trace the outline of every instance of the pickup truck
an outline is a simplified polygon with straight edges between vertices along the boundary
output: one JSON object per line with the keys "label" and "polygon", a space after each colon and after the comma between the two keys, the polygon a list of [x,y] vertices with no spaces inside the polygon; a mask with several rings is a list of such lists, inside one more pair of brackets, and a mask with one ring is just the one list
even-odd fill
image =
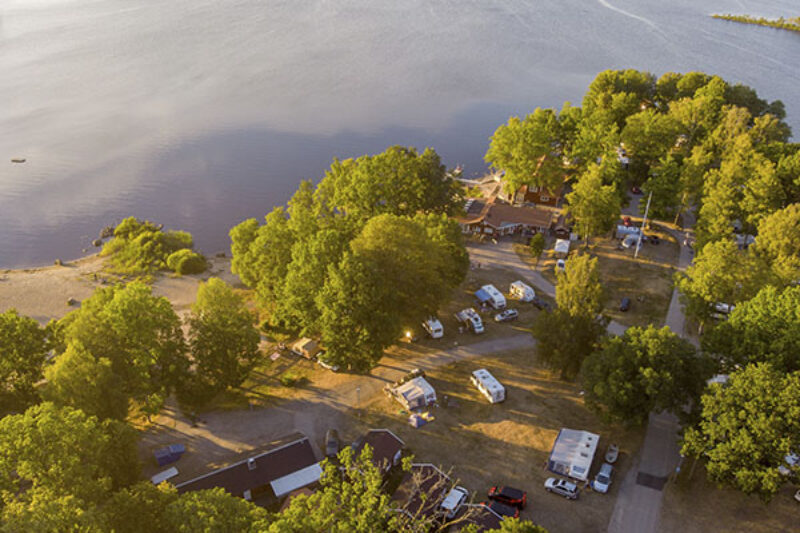
{"label": "pickup truck", "polygon": [[456,320],[474,333],[479,334],[484,332],[484,327],[480,317],[474,308],[467,308],[454,314]]}

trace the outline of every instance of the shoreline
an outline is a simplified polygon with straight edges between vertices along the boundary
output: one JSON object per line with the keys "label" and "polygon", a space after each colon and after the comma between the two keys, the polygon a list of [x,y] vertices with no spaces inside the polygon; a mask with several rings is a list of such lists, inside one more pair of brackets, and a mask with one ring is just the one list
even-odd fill
{"label": "shoreline", "polygon": [[78,267],[99,257],[100,251],[90,254],[81,256],[75,259],[69,260],[62,260],[62,266],[54,263],[61,258],[54,259],[52,264],[36,265],[19,267],[5,268],[0,268],[0,274],[8,274],[18,272],[30,273],[44,271],[50,269],[58,269],[72,266],[74,267]]}

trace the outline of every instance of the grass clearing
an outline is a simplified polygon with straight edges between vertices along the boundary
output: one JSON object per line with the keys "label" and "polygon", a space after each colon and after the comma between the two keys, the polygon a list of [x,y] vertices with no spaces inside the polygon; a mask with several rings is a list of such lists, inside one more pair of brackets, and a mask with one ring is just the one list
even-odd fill
{"label": "grass clearing", "polygon": [[[673,236],[656,228],[647,231],[647,235],[658,235],[661,244],[642,244],[638,258],[634,259],[634,250],[621,248],[617,239],[594,239],[588,249],[590,256],[597,257],[601,281],[606,290],[607,301],[604,313],[615,321],[628,326],[645,326],[649,324],[662,325],[667,314],[673,291],[673,278],[679,258],[679,244]],[[555,268],[556,258],[551,248],[545,251],[540,262],[542,275],[555,284]],[[619,310],[621,300],[625,297],[630,298],[631,302],[630,310],[624,313]],[[585,253],[582,244],[574,243],[569,256],[580,253]]]}
{"label": "grass clearing", "polygon": [[[496,483],[507,484],[528,491],[529,506],[521,515],[553,531],[598,531],[606,529],[615,501],[618,486],[631,464],[631,458],[642,442],[642,429],[628,430],[620,426],[605,424],[584,407],[579,385],[562,381],[534,363],[534,355],[529,349],[504,353],[481,359],[458,362],[428,373],[428,379],[437,390],[440,406],[429,410],[436,420],[418,429],[412,429],[407,422],[408,414],[393,400],[380,396],[373,399],[352,420],[355,425],[344,432],[355,435],[371,427],[388,427],[404,440],[418,462],[431,462],[452,471],[461,484],[476,493],[475,501],[483,501],[487,490]],[[554,474],[544,469],[553,443],[561,427],[589,430],[602,435],[592,475],[599,469],[606,446],[611,442],[620,444],[621,454],[611,491],[606,495],[583,491],[578,501],[570,501],[546,492],[543,487],[544,480]],[[507,400],[500,404],[491,405],[469,382],[469,372],[485,367],[507,388]]]}
{"label": "grass clearing", "polygon": [[749,496],[730,488],[719,488],[707,480],[705,469],[699,462],[692,477],[688,479],[691,468],[691,460],[687,460],[676,483],[666,485],[660,520],[660,531],[675,533],[708,533],[742,531],[753,533],[782,532],[797,531],[799,502],[794,501],[793,496],[798,487],[788,484],[766,505],[756,496]]}

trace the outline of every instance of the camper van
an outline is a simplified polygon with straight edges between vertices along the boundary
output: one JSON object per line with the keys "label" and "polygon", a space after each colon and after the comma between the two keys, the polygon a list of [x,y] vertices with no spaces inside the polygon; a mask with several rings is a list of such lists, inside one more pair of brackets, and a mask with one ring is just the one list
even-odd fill
{"label": "camper van", "polygon": [[443,327],[440,321],[435,317],[430,317],[421,324],[430,337],[434,339],[438,339],[443,337]]}
{"label": "camper van", "polygon": [[503,310],[506,306],[506,300],[503,294],[497,289],[493,285],[489,284],[481,287],[481,288],[489,297],[487,301],[493,308],[497,310]]}
{"label": "camper van", "polygon": [[512,297],[517,299],[523,302],[531,302],[535,297],[535,292],[533,288],[523,282],[518,280],[510,284],[509,292]]}
{"label": "camper van", "polygon": [[485,369],[480,369],[473,372],[470,378],[472,382],[485,397],[492,403],[497,403],[505,400],[505,387]]}
{"label": "camper van", "polygon": [[480,317],[474,308],[468,308],[458,312],[454,315],[457,321],[463,324],[467,329],[471,330],[476,334],[484,333],[484,327]]}

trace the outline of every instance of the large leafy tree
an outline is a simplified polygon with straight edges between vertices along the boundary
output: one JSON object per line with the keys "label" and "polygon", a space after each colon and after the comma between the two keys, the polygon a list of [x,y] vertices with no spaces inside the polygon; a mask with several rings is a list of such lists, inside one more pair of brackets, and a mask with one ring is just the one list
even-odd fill
{"label": "large leafy tree", "polygon": [[413,220],[393,215],[383,215],[370,219],[358,237],[351,241],[350,248],[338,265],[330,269],[329,277],[317,300],[320,311],[319,323],[323,342],[327,349],[329,360],[339,365],[362,369],[367,368],[380,358],[383,350],[398,339],[404,326],[415,323],[436,311],[449,295],[451,290],[463,280],[464,267],[457,276],[459,258],[447,238],[435,240],[428,236],[426,228]]}
{"label": "large leafy tree", "polygon": [[21,411],[38,400],[36,385],[42,378],[42,370],[47,352],[46,331],[32,318],[19,315],[16,310],[12,309],[0,314],[0,416],[10,412]]}
{"label": "large leafy tree", "polygon": [[709,478],[717,483],[732,486],[748,494],[757,494],[766,501],[772,498],[790,478],[779,473],[779,467],[785,464],[785,456],[798,450],[800,444],[800,372],[785,374],[776,371],[767,363],[748,366],[731,374],[726,384],[712,384],[707,394],[703,396],[701,421],[694,427],[688,428],[684,435],[682,453],[705,459]]}
{"label": "large leafy tree", "polygon": [[585,254],[572,257],[566,263],[565,270],[558,274],[556,289],[556,301],[558,308],[573,316],[585,315],[590,316],[595,316],[603,309],[605,294],[601,283],[597,266],[598,259]]}
{"label": "large leafy tree", "polygon": [[670,114],[665,114],[650,108],[629,117],[624,128],[621,133],[621,139],[632,158],[635,166],[640,168],[646,173],[647,169],[669,153],[676,143],[678,136],[682,130],[680,122]]}
{"label": "large leafy tree", "polygon": [[536,352],[541,361],[550,368],[559,371],[561,379],[571,380],[576,377],[585,358],[597,348],[598,344],[606,331],[606,321],[598,316],[584,314],[572,315],[559,307],[553,311],[541,313],[537,318],[533,328],[533,335],[537,340],[537,347]]}
{"label": "large leafy tree", "polygon": [[258,528],[271,533],[285,533],[313,531],[368,533],[376,531],[398,531],[398,513],[392,510],[389,496],[383,489],[383,477],[373,462],[371,450],[367,445],[358,457],[348,446],[338,454],[339,465],[326,461],[320,483],[321,487],[308,497],[301,495],[294,498],[288,508],[274,518],[272,523]]}
{"label": "large leafy tree", "polygon": [[78,341],[73,341],[67,348],[45,371],[47,383],[42,392],[44,399],[58,405],[71,407],[82,411],[88,415],[96,416],[101,419],[109,418],[123,420],[127,417],[129,399],[119,375],[114,373],[111,360],[105,357],[96,358]]}
{"label": "large leafy tree", "polygon": [[698,400],[705,386],[705,381],[711,374],[711,365],[709,359],[697,355],[693,346],[667,328],[657,329],[651,325],[646,328],[633,327],[628,329],[623,336],[606,338],[598,351],[584,360],[581,373],[586,392],[585,401],[593,409],[609,419],[635,425],[645,423],[650,412],[665,410],[682,415],[685,406],[691,405]]}
{"label": "large leafy tree", "polygon": [[534,112],[523,119],[511,117],[507,124],[500,126],[490,139],[490,145],[485,157],[486,162],[495,168],[504,170],[507,192],[513,192],[523,185],[533,185],[550,189],[554,189],[563,182],[563,164],[562,157],[566,149],[561,132],[561,125],[556,110],[537,108]]}
{"label": "large leafy tree", "polygon": [[139,468],[134,431],[123,423],[113,420],[100,421],[70,407],[58,407],[51,403],[44,403],[28,409],[24,414],[10,415],[0,420],[0,507],[10,506],[18,516],[24,507],[36,504],[42,490],[59,497],[75,497],[78,506],[88,506],[102,502],[110,491],[126,486],[138,478]]}
{"label": "large leafy tree", "polygon": [[800,371],[800,287],[794,286],[780,290],[773,286],[767,286],[760,290],[755,297],[736,306],[728,320],[718,325],[703,338],[704,350],[715,354],[731,367],[750,363],[765,362],[770,363],[775,370],[786,372]]}
{"label": "large leafy tree", "polygon": [[650,73],[630,69],[626,70],[607,70],[599,73],[590,85],[583,99],[583,110],[584,116],[592,116],[601,113],[608,113],[610,120],[622,130],[628,117],[639,112],[643,104],[647,106],[653,102],[655,94],[655,77]]}
{"label": "large leafy tree", "polygon": [[706,319],[711,314],[716,303],[735,304],[753,297],[763,285],[769,281],[770,276],[763,262],[759,258],[745,250],[740,250],[732,240],[724,240],[707,244],[701,249],[692,265],[686,270],[685,274],[679,274],[676,279],[676,285],[680,291],[687,315],[700,319]]}
{"label": "large leafy tree", "polygon": [[[671,155],[663,158],[651,169],[649,177],[642,187],[643,192],[647,195],[652,194],[650,201],[649,215],[652,219],[667,220],[676,215],[681,205],[681,197],[683,190],[681,178],[681,163]],[[647,203],[640,201],[639,208],[640,212],[644,213]]]}
{"label": "large leafy tree", "polygon": [[447,175],[445,168],[436,152],[429,148],[419,154],[416,149],[393,145],[381,154],[340,161],[336,159],[317,188],[317,201],[329,210],[333,209],[338,214],[364,221],[373,216],[385,213],[400,215],[412,215],[420,211],[453,214],[460,204],[461,186]]}
{"label": "large leafy tree", "polygon": [[180,321],[166,298],[153,296],[150,286],[137,282],[126,285],[101,288],[83,302],[81,308],[67,315],[62,321],[64,342],[68,345],[77,341],[97,359],[106,358],[111,361],[111,368],[121,384],[123,392],[138,403],[146,414],[155,414],[159,410],[168,394],[185,375],[189,364],[186,354],[186,348]]}
{"label": "large leafy tree", "polygon": [[193,361],[191,373],[185,384],[181,386],[182,398],[188,405],[199,406],[227,388],[240,386],[258,360],[260,336],[254,325],[254,316],[246,309],[243,299],[224,281],[212,277],[206,282],[200,284],[189,321],[189,346]]}
{"label": "large leafy tree", "polygon": [[221,488],[216,488],[208,490],[187,492],[166,506],[163,515],[163,519],[167,526],[166,531],[181,533],[193,533],[199,531],[210,533],[224,533],[236,531],[248,531],[253,529],[258,520],[263,519],[266,514],[265,510],[241,498],[234,497]]}
{"label": "large leafy tree", "polygon": [[572,192],[566,195],[567,205],[566,212],[574,218],[578,232],[585,238],[587,243],[591,237],[601,235],[611,230],[620,213],[620,199],[615,185],[604,185],[600,165],[590,164],[587,170],[578,180],[574,187]]}
{"label": "large leafy tree", "polygon": [[755,244],[756,253],[767,260],[776,276],[784,283],[790,283],[800,280],[800,203],[794,203],[781,210],[775,212],[761,220],[758,226],[758,237]]}

